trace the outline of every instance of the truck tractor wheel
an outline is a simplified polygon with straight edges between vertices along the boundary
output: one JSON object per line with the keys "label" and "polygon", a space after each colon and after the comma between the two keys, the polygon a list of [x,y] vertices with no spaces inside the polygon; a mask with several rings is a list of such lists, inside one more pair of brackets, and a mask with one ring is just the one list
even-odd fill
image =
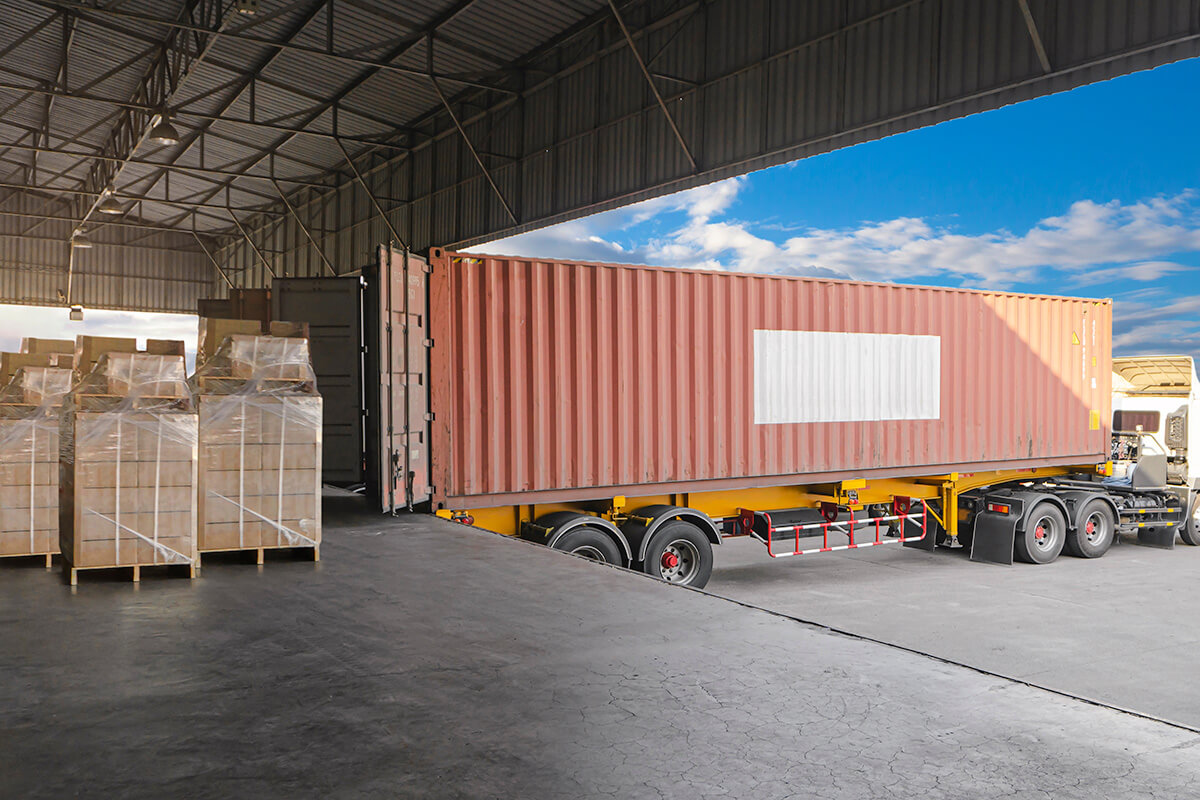
{"label": "truck tractor wheel", "polygon": [[642,569],[645,573],[667,582],[699,588],[703,588],[710,578],[713,564],[713,554],[710,541],[698,527],[682,520],[671,520],[655,532],[648,544]]}
{"label": "truck tractor wheel", "polygon": [[1111,546],[1114,540],[1116,521],[1111,507],[1101,499],[1093,499],[1085,505],[1079,517],[1080,523],[1077,529],[1066,534],[1065,550],[1072,555],[1087,558],[1096,558],[1105,554]]}
{"label": "truck tractor wheel", "polygon": [[560,550],[588,559],[618,566],[622,565],[622,557],[617,544],[605,533],[592,527],[584,526],[571,531],[565,534],[553,545],[553,549]]}
{"label": "truck tractor wheel", "polygon": [[1200,493],[1196,493],[1198,494],[1193,498],[1186,521],[1179,528],[1181,538],[1186,544],[1194,546],[1200,546]]}
{"label": "truck tractor wheel", "polygon": [[1061,511],[1050,502],[1043,501],[1036,504],[1026,519],[1025,530],[1017,532],[1014,553],[1016,559],[1027,563],[1044,564],[1049,563],[1056,559],[1063,549],[1066,539],[1066,521]]}

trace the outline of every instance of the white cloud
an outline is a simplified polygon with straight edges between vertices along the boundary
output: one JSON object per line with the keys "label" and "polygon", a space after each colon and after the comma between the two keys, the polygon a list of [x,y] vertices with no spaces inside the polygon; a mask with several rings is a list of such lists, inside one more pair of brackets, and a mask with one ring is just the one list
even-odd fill
{"label": "white cloud", "polygon": [[[1144,282],[1189,269],[1162,257],[1200,249],[1200,217],[1191,192],[1132,203],[1077,201],[1062,215],[1047,217],[1023,232],[1001,230],[969,235],[913,217],[866,222],[851,228],[809,228],[781,242],[764,235],[788,227],[777,223],[760,226],[723,217],[744,187],[744,179],[730,179],[615,211],[482,246],[475,250],[578,260],[615,260],[677,266],[805,275],[828,275],[870,280],[954,278],[968,285],[1001,288],[1033,280],[1047,267],[1065,272],[1074,285],[1094,285],[1124,278]],[[627,226],[681,210],[687,214],[681,226],[664,235],[655,234],[631,248],[612,240],[613,235]]]}

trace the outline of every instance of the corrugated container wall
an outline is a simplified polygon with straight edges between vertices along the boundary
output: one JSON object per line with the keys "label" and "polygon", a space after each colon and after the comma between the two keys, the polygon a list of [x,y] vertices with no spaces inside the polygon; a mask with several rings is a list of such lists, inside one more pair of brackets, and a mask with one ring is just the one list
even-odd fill
{"label": "corrugated container wall", "polygon": [[434,250],[430,264],[434,501],[459,507],[819,482],[856,477],[904,476],[1102,462],[1107,457],[1111,372],[1111,301],[618,265],[585,264],[465,255]]}

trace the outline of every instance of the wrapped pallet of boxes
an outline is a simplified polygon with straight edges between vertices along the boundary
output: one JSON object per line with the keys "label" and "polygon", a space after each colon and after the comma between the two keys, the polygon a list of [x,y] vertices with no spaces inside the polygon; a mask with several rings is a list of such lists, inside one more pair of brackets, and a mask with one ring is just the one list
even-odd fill
{"label": "wrapped pallet of boxes", "polygon": [[245,550],[257,552],[258,564],[263,562],[264,549],[311,548],[314,561],[319,559],[321,536],[321,479],[322,399],[318,393],[306,339],[256,335],[234,335],[227,337],[211,359],[201,366],[192,380],[199,413],[200,462],[199,471],[200,522],[198,538],[200,552]]}
{"label": "wrapped pallet of boxes", "polygon": [[63,407],[61,445],[61,550],[73,586],[79,570],[132,567],[134,581],[139,580],[141,566],[182,566],[192,578],[196,570],[196,521],[197,416],[186,380],[183,356],[109,352],[99,356],[93,369],[67,394]]}
{"label": "wrapped pallet of boxes", "polygon": [[0,557],[19,556],[44,556],[47,569],[51,566],[53,555],[59,552],[59,432],[62,398],[70,388],[71,369],[25,366],[19,368],[6,387],[0,391]]}

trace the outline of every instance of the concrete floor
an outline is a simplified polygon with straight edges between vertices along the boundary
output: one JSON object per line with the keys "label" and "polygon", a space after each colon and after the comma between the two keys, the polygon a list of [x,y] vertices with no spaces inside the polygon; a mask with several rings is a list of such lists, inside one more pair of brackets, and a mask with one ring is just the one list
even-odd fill
{"label": "concrete floor", "polygon": [[[1183,797],[1200,795],[1200,736],[888,647],[831,633],[707,595],[425,517],[386,521],[339,501],[329,503],[322,563],[273,559],[261,570],[247,563],[207,563],[199,580],[144,578],[143,585],[85,579],[75,592],[31,564],[0,566],[0,796],[7,798],[539,798],[1013,798]],[[954,566],[928,572],[922,590],[904,603],[941,603],[947,598],[936,582]]]}
{"label": "concrete floor", "polygon": [[1064,557],[1049,565],[1001,567],[968,562],[965,551],[938,550],[932,553],[895,547],[771,560],[760,543],[732,539],[721,546],[707,591],[785,614],[884,641],[1041,686],[1200,728],[1200,691],[1195,683],[1200,659],[1200,548],[1179,545],[1172,551],[1141,547],[1126,539],[1098,561]]}

